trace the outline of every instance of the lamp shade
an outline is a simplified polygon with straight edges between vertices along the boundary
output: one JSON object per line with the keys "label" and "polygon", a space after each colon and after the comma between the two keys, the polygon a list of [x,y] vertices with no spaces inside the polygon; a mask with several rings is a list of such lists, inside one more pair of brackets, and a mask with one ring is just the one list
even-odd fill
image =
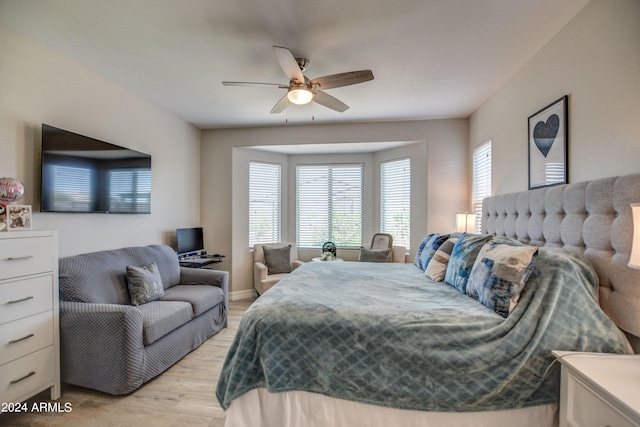
{"label": "lamp shade", "polygon": [[456,232],[460,232],[475,233],[475,229],[476,215],[475,213],[460,213],[456,215]]}
{"label": "lamp shade", "polygon": [[306,104],[312,101],[313,96],[312,92],[305,88],[291,88],[288,92],[287,96],[290,102],[295,104],[302,105]]}
{"label": "lamp shade", "polygon": [[630,259],[628,265],[630,268],[640,269],[640,203],[635,203],[631,205],[633,221],[633,236],[631,252]]}

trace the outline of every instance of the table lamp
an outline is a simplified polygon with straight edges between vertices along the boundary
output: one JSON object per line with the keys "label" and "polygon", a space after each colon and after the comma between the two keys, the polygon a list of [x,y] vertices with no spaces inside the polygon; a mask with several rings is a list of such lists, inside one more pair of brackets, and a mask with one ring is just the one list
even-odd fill
{"label": "table lamp", "polygon": [[475,229],[476,215],[475,213],[460,213],[456,215],[456,232],[475,233]]}

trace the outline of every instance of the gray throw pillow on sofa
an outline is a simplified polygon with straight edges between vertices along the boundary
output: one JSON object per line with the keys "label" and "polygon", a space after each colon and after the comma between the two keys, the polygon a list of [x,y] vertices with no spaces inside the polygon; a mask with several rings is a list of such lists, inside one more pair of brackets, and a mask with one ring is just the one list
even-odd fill
{"label": "gray throw pillow on sofa", "polygon": [[292,271],[290,255],[291,245],[280,247],[276,247],[262,246],[266,265],[268,270],[268,274],[290,273]]}
{"label": "gray throw pillow on sofa", "polygon": [[162,281],[156,262],[149,265],[141,267],[131,266],[126,266],[128,287],[132,305],[140,305],[158,299],[164,295],[164,290]]}
{"label": "gray throw pillow on sofa", "polygon": [[360,257],[359,262],[373,262],[384,263],[389,262],[389,257],[391,249],[390,248],[382,249],[369,249],[361,248],[360,253]]}

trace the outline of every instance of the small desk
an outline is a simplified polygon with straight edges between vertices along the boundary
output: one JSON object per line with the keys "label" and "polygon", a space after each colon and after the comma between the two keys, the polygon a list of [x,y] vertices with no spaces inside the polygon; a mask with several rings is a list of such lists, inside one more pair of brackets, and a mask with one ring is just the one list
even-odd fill
{"label": "small desk", "polygon": [[183,267],[198,268],[214,269],[218,264],[222,262],[222,258],[224,258],[224,255],[216,257],[214,256],[209,256],[192,259],[187,259],[179,260],[179,265]]}
{"label": "small desk", "polygon": [[313,260],[311,261],[316,262],[332,262],[345,261],[341,258],[335,258],[335,259],[330,261],[326,260],[322,260],[321,257],[315,257],[311,259]]}

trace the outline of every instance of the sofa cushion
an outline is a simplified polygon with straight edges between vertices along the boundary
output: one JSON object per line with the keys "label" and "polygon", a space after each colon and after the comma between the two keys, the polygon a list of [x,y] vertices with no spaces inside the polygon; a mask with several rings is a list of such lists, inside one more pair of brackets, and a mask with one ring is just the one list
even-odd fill
{"label": "sofa cushion", "polygon": [[127,266],[127,281],[132,305],[140,305],[158,299],[164,295],[164,290],[161,278],[157,266],[155,262],[147,266]]}
{"label": "sofa cushion", "polygon": [[190,321],[193,317],[193,312],[192,307],[188,302],[174,301],[154,301],[135,307],[141,312],[143,321],[143,343],[145,346],[151,344],[165,335]]}
{"label": "sofa cushion", "polygon": [[180,268],[176,254],[170,246],[160,245],[153,245],[144,247],[133,247],[90,253],[59,259],[60,299],[66,301],[94,303],[129,304],[130,298],[127,285],[126,272],[126,265],[147,265],[156,262],[165,289],[178,284],[180,280]]}
{"label": "sofa cushion", "polygon": [[165,295],[158,301],[180,301],[190,303],[192,306],[194,316],[198,316],[222,302],[224,298],[223,292],[221,288],[216,286],[202,285],[178,285],[165,290]]}

